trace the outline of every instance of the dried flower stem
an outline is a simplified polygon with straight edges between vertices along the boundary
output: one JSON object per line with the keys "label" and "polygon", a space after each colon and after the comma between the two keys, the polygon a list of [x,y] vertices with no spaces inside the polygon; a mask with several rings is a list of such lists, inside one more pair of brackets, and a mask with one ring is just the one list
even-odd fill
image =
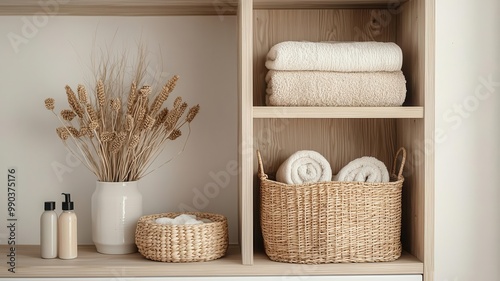
{"label": "dried flower stem", "polygon": [[[58,116],[55,112],[55,101],[51,98],[45,99],[45,107],[55,115],[63,126],[57,129],[57,133],[69,151],[74,155],[91,171],[96,175],[99,181],[133,181],[138,180],[168,163],[184,151],[191,131],[190,125],[200,109],[198,105],[191,107],[182,120],[188,106],[180,97],[176,98],[173,107],[169,109],[165,103],[176,85],[179,78],[176,74],[156,93],[148,84],[138,88],[146,72],[145,51],[140,49],[138,66],[127,96],[121,87],[124,78],[125,56],[121,57],[121,61],[114,64],[107,60],[100,62],[98,66],[99,70],[94,87],[87,87],[95,89],[89,96],[84,85],[77,85],[78,98],[70,87],[66,85],[66,95],[70,109],[64,109]],[[182,135],[181,128],[187,124],[188,133],[183,146],[179,153],[153,169],[150,169],[164,150],[168,141],[173,141]]]}

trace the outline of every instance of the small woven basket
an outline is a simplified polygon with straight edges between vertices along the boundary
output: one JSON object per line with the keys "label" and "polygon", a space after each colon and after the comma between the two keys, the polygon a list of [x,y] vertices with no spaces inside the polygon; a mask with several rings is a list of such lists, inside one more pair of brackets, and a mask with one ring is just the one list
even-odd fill
{"label": "small woven basket", "polygon": [[[194,262],[214,260],[223,257],[226,253],[228,245],[228,229],[227,220],[224,216],[216,214],[193,212],[186,213],[166,213],[150,215],[141,217],[138,221],[135,236],[135,242],[139,251],[145,258],[156,261],[167,262]],[[162,217],[174,218],[182,214],[189,214],[194,215],[199,219],[203,218],[211,220],[211,223],[207,223],[192,225],[165,225],[156,223],[155,220]]]}
{"label": "small woven basket", "polygon": [[[390,183],[346,182],[326,182],[295,185],[290,185],[270,180],[264,172],[261,155],[257,152],[259,166],[260,190],[261,194],[260,217],[265,250],[269,258],[274,261],[307,264],[393,261],[401,256],[401,201],[403,178],[402,174],[406,156],[406,149],[400,148],[395,156]],[[402,153],[400,169],[396,175],[396,161]]]}

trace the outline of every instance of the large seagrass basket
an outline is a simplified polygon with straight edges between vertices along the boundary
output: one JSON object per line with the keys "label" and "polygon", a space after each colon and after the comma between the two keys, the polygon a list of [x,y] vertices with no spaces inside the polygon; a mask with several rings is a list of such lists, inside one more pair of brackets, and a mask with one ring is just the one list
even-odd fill
{"label": "large seagrass basket", "polygon": [[[382,183],[350,182],[326,182],[295,185],[291,185],[270,180],[264,171],[261,154],[257,151],[259,171],[261,199],[260,206],[262,235],[266,254],[273,261],[308,264],[393,261],[401,256],[401,204],[402,188],[404,179],[402,175],[407,151],[401,147],[395,156],[390,182]],[[401,154],[400,167],[396,175],[396,162]]]}

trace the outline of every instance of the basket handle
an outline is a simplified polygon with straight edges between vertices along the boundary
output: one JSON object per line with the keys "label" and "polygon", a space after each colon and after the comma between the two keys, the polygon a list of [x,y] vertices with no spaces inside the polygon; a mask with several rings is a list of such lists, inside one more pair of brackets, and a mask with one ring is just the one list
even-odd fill
{"label": "basket handle", "polygon": [[258,175],[260,179],[267,179],[268,177],[268,176],[264,171],[262,159],[261,155],[260,150],[257,150],[258,166]]}
{"label": "basket handle", "polygon": [[394,158],[394,162],[393,165],[392,174],[396,174],[397,160],[398,159],[400,154],[402,154],[400,167],[397,175],[398,179],[402,177],[404,167],[406,159],[406,149],[403,147],[401,147],[397,152]]}

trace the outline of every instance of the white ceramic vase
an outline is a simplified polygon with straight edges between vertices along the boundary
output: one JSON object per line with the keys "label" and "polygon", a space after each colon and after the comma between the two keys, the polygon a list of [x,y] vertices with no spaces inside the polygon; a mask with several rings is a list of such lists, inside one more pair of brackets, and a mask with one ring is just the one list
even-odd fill
{"label": "white ceramic vase", "polygon": [[105,254],[124,254],[136,252],[137,250],[135,243],[135,231],[137,222],[142,215],[142,196],[138,189],[138,181],[126,182],[99,182],[98,180],[91,202],[92,232],[92,238],[98,252]]}

